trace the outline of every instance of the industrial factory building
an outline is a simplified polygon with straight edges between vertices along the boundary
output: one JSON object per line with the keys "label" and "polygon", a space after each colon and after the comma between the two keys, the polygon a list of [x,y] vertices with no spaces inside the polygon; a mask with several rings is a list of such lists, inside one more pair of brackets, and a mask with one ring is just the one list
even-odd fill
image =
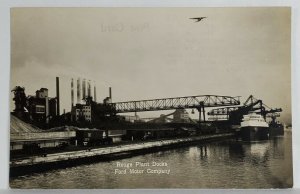
{"label": "industrial factory building", "polygon": [[[71,79],[71,111],[60,116],[59,89],[59,79],[57,76],[56,81],[56,97],[49,97],[47,88],[42,88],[36,91],[35,95],[26,96],[24,87],[16,86],[13,90],[14,94],[15,108],[11,118],[10,149],[16,154],[34,154],[54,150],[73,149],[77,146],[86,146],[90,147],[106,145],[123,141],[130,141],[151,140],[169,138],[188,137],[203,134],[211,134],[231,131],[236,131],[230,125],[236,125],[240,123],[244,114],[254,110],[266,117],[267,114],[272,113],[281,112],[281,109],[273,109],[267,110],[262,101],[254,98],[251,94],[242,107],[238,106],[240,102],[238,97],[211,95],[190,96],[136,101],[120,102],[112,103],[112,91],[109,87],[109,96],[104,99],[102,104],[96,102],[96,88],[95,84],[92,96],[91,80]],[[159,110],[176,110],[168,114],[162,114],[157,118],[140,118],[136,112],[153,111]],[[209,122],[205,120],[207,115],[222,115],[223,114],[227,115],[228,121],[219,121]],[[199,119],[195,121],[189,117],[188,108],[198,110],[199,114]],[[204,108],[215,108],[206,114]],[[275,127],[279,133],[282,128],[278,124]],[[75,91],[78,95],[75,103],[74,96]],[[127,114],[135,112],[134,117]],[[76,80],[76,88],[74,83]]]}
{"label": "industrial factory building", "polygon": [[19,118],[24,120],[28,120],[36,124],[49,124],[50,120],[60,115],[59,92],[59,79],[57,76],[56,81],[56,97],[48,97],[48,88],[42,88],[36,91],[36,95],[30,95],[26,96],[24,87],[17,86],[11,91],[14,92],[15,109],[13,114]]}
{"label": "industrial factory building", "polygon": [[[88,122],[92,122],[92,108],[90,104],[88,103],[88,99],[92,99],[91,85],[91,81],[90,80],[86,81],[87,80],[83,78],[82,83],[81,82],[80,78],[77,79],[77,102],[74,106],[74,80],[72,77],[71,82],[71,120],[76,122],[80,122],[84,121]],[[96,98],[96,87],[94,84],[94,102]],[[81,83],[82,85],[82,87],[81,88]],[[86,87],[87,84],[87,89]]]}
{"label": "industrial factory building", "polygon": [[[42,128],[45,128],[53,126],[58,125],[63,121],[60,118],[60,112],[59,79],[57,76],[56,81],[56,97],[49,97],[48,93],[48,89],[44,87],[36,91],[35,95],[28,95],[26,96],[24,87],[17,86],[11,91],[14,92],[15,109],[12,114],[23,120],[34,124]],[[79,122],[92,122],[92,107],[91,102],[96,102],[96,87],[94,83],[93,96],[92,98],[91,80],[82,79],[82,83],[78,77],[76,90],[77,94],[77,100],[75,104],[74,99],[74,83],[74,79],[71,80],[71,110],[69,114],[64,114],[64,121]],[[111,98],[112,97],[108,98],[108,102],[111,102]]]}
{"label": "industrial factory building", "polygon": [[72,120],[75,121],[84,121],[91,122],[92,120],[92,116],[91,107],[90,105],[76,104],[76,105],[72,107],[71,116],[72,114]]}
{"label": "industrial factory building", "polygon": [[39,122],[44,122],[44,120],[47,124],[51,118],[55,117],[58,113],[57,112],[57,98],[52,98],[48,97],[48,89],[46,88],[40,88],[42,89],[36,91],[36,95],[34,96],[29,96],[27,97],[28,101],[28,105],[27,107],[30,119]]}

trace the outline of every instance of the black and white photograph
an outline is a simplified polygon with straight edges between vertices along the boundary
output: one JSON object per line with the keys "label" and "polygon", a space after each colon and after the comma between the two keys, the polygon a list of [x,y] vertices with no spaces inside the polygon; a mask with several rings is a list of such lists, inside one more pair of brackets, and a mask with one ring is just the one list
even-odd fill
{"label": "black and white photograph", "polygon": [[293,188],[292,124],[291,33],[292,7],[272,7],[14,7],[10,8],[10,91],[9,166],[9,187],[13,189],[254,189]]}

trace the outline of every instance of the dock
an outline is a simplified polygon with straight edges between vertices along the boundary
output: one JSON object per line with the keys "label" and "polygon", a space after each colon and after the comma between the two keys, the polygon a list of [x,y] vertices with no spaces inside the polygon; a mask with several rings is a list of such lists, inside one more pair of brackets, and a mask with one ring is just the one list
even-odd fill
{"label": "dock", "polygon": [[164,148],[169,148],[179,146],[186,145],[197,142],[203,142],[222,139],[230,138],[234,137],[235,133],[222,133],[222,134],[200,135],[202,136],[187,137],[172,139],[167,139],[141,142],[124,145],[118,145],[100,148],[89,149],[89,148],[82,150],[66,152],[56,153],[44,155],[34,156],[22,159],[12,159],[10,162],[10,172],[11,176],[16,176],[20,175],[19,173],[25,174],[27,173],[34,172],[39,169],[47,170],[59,167],[73,166],[73,164],[77,165],[81,163],[88,163],[97,159],[102,159],[109,156],[120,154],[125,154],[144,153],[148,151],[162,150]]}

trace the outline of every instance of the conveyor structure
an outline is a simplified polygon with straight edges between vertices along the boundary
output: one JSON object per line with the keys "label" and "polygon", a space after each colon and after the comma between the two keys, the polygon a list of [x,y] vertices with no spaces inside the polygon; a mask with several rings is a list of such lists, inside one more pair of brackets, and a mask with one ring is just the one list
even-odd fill
{"label": "conveyor structure", "polygon": [[215,107],[236,106],[240,104],[239,97],[224,96],[214,95],[200,95],[198,96],[187,96],[183,97],[167,98],[147,100],[120,102],[108,103],[116,113],[138,112],[151,111],[166,110],[196,108],[199,112],[199,121],[201,121],[201,112],[203,116],[203,121],[205,121],[205,107]]}

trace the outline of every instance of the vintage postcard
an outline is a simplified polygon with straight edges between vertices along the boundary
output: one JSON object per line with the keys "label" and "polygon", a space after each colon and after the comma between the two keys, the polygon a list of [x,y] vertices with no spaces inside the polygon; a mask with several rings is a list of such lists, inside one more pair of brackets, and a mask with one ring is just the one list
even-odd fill
{"label": "vintage postcard", "polygon": [[10,9],[11,42],[10,155],[10,188],[26,189],[99,189],[190,188],[293,188],[291,89],[291,7],[242,7],[144,8],[22,8]]}

